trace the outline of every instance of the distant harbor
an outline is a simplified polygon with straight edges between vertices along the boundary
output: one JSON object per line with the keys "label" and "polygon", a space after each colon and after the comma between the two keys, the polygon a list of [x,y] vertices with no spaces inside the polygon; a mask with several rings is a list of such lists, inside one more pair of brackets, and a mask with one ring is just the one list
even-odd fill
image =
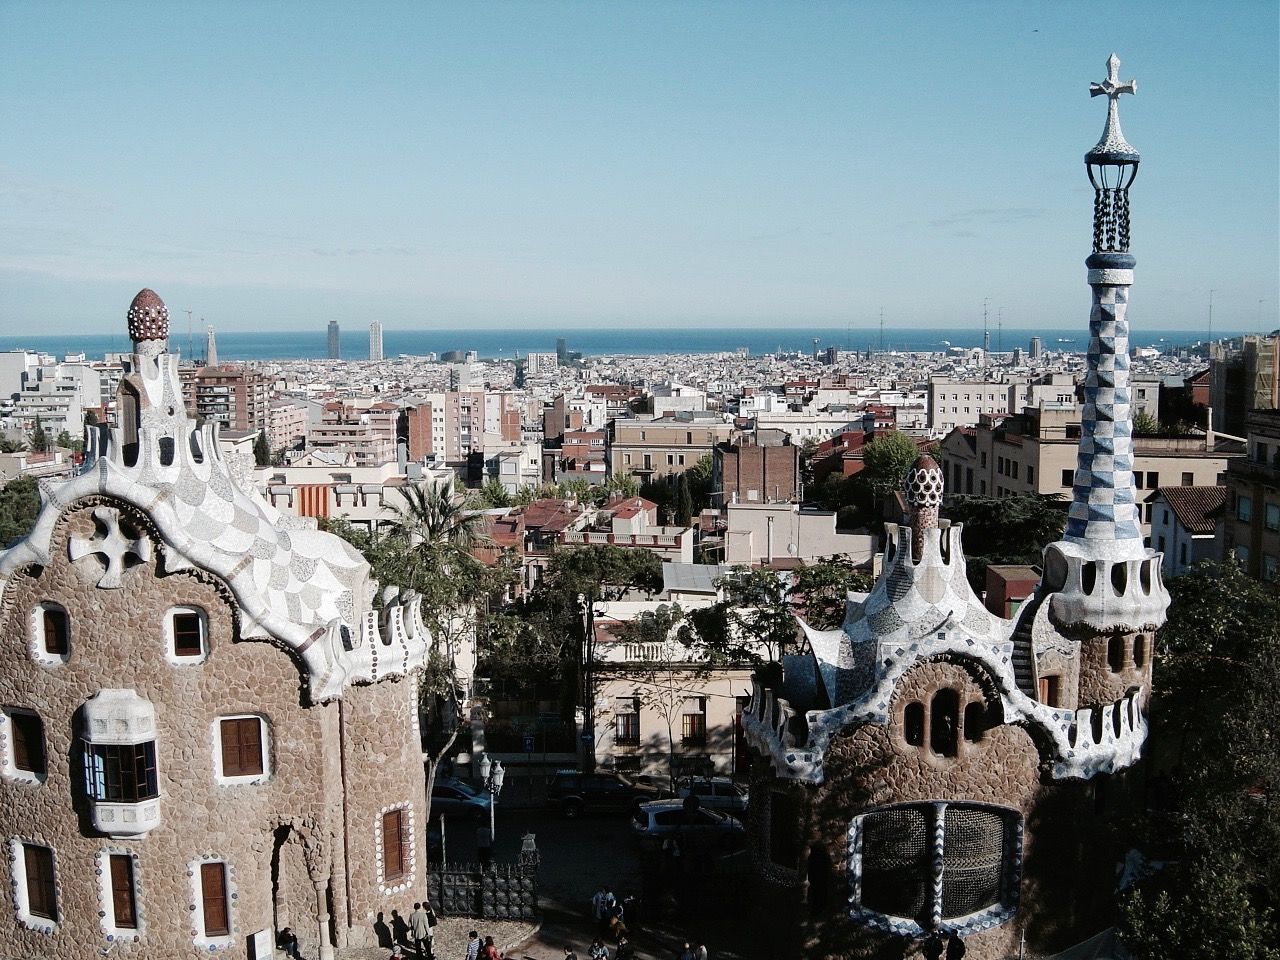
{"label": "distant harbor", "polygon": [[[718,328],[684,329],[614,327],[585,329],[520,329],[384,330],[384,356],[442,354],[449,351],[475,351],[481,359],[512,359],[532,351],[553,351],[558,337],[566,338],[568,351],[588,356],[732,353],[743,348],[755,357],[779,352],[813,354],[815,340],[822,349],[833,346],[843,351],[886,351],[909,352],[940,352],[981,347],[984,335],[980,329],[885,329],[882,342],[879,329],[809,328]],[[327,331],[318,324],[316,330],[267,332],[217,331],[219,361],[323,360],[327,355]],[[58,355],[85,353],[90,360],[131,349],[124,335],[44,335],[0,336],[0,351],[25,349]],[[990,334],[992,352],[1027,350],[1031,337],[1040,337],[1046,351],[1084,352],[1088,329],[1008,329]],[[1132,345],[1169,351],[1203,341],[1203,335],[1188,331],[1144,330],[1139,326],[1132,334]],[[369,348],[368,326],[343,324],[341,339],[342,359],[367,360]],[[170,347],[183,356],[204,360],[205,333],[197,332],[191,343],[181,333],[170,338]],[[1222,339],[1239,334],[1225,331],[1216,334]]]}

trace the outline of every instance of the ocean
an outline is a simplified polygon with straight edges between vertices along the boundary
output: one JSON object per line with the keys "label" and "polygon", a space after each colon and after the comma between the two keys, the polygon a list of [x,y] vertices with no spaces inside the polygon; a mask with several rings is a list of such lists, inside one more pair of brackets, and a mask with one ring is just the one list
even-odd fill
{"label": "ocean", "polygon": [[[821,347],[836,346],[842,350],[941,351],[948,347],[981,347],[982,330],[936,329],[885,329],[882,343],[879,329],[794,329],[762,328],[640,329],[611,327],[562,329],[385,330],[384,355],[389,358],[474,350],[484,359],[512,359],[518,353],[555,351],[557,338],[564,337],[569,351],[591,356],[612,355],[711,354],[746,349],[754,356],[785,352],[812,353],[815,339]],[[246,332],[217,332],[218,360],[245,360],[253,361],[323,359],[327,351],[327,331],[322,327],[314,331]],[[0,336],[0,351],[24,349],[58,355],[84,353],[91,359],[99,359],[106,353],[130,351],[131,345],[123,326],[115,335]],[[1026,350],[1032,336],[1040,336],[1044,350],[1084,351],[1089,334],[1083,325],[1072,329],[991,331],[992,351]],[[1154,346],[1166,350],[1200,342],[1202,337],[1187,331],[1137,330],[1131,342],[1135,346]],[[368,358],[367,327],[341,333],[342,358],[361,361]],[[191,355],[185,335],[172,336],[169,347],[185,356]],[[200,332],[193,337],[194,357],[203,359],[205,337]],[[1217,335],[1225,338],[1236,334],[1223,331]]]}

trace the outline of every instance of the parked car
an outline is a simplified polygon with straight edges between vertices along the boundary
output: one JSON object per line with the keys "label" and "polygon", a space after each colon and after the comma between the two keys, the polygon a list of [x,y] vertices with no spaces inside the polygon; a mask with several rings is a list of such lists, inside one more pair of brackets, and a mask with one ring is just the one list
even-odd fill
{"label": "parked car", "polygon": [[547,805],[559,809],[567,818],[575,818],[587,812],[603,811],[626,812],[645,802],[654,800],[661,796],[657,788],[636,783],[616,773],[602,772],[587,774],[575,771],[560,771],[553,778],[547,789]]}
{"label": "parked car", "polygon": [[685,777],[677,781],[676,795],[679,799],[693,795],[698,797],[700,808],[713,810],[739,817],[745,814],[749,798],[747,790],[725,777]]}
{"label": "parked car", "polygon": [[745,828],[738,820],[713,810],[701,809],[687,810],[683,801],[671,799],[644,803],[634,813],[632,819],[632,833],[642,845],[657,846],[669,839],[683,844],[700,843],[715,845],[737,843],[745,838]]}
{"label": "parked car", "polygon": [[658,774],[628,774],[627,778],[635,784],[653,787],[658,791],[658,798],[670,798],[676,796],[672,786],[671,776]]}
{"label": "parked car", "polygon": [[442,778],[436,780],[432,787],[430,816],[462,816],[478,819],[487,817],[492,798],[485,792],[479,790],[464,781],[453,778]]}

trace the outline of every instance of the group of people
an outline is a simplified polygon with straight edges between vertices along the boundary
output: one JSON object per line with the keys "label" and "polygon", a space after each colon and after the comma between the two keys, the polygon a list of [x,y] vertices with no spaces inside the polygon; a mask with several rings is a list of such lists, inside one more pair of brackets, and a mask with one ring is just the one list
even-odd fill
{"label": "group of people", "polygon": [[[435,960],[432,928],[436,925],[436,916],[429,903],[414,903],[414,911],[409,918],[409,931],[417,957],[421,960]],[[464,956],[458,960],[503,960],[503,956],[496,946],[492,936],[481,937],[477,930],[470,930]],[[390,960],[404,960],[404,955],[397,949],[393,949]],[[415,916],[421,914],[421,924],[415,924]],[[419,936],[425,930],[425,935]]]}
{"label": "group of people", "polygon": [[628,916],[633,924],[638,918],[638,900],[633,896],[629,895],[619,900],[608,885],[600,885],[591,898],[591,910],[601,936],[607,936],[620,946],[628,934],[627,924]]}

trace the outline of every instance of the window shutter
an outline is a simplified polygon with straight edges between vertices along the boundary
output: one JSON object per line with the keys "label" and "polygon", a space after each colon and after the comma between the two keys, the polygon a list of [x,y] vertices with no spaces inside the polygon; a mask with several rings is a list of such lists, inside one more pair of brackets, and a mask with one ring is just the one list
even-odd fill
{"label": "window shutter", "polygon": [[403,876],[406,871],[408,859],[408,841],[407,832],[404,828],[405,810],[393,810],[382,814],[382,846],[384,879],[389,880]]}
{"label": "window shutter", "polygon": [[43,735],[43,725],[38,716],[25,713],[12,713],[10,717],[13,733],[13,759],[15,767],[19,770],[39,774],[46,773],[46,760]]}
{"label": "window shutter", "polygon": [[220,726],[221,751],[223,775],[228,777],[257,775],[264,772],[261,730],[261,721],[255,717],[222,720]]}
{"label": "window shutter", "polygon": [[227,903],[225,864],[218,862],[200,864],[201,896],[203,910],[204,930],[205,936],[221,936],[229,934],[229,919]]}
{"label": "window shutter", "polygon": [[57,920],[56,890],[54,876],[53,854],[49,848],[32,845],[24,845],[24,864],[25,868],[29,911],[32,915],[53,920]]}
{"label": "window shutter", "polygon": [[55,655],[65,655],[68,651],[68,645],[67,614],[61,610],[51,609],[45,609],[43,613],[44,643],[46,652]]}
{"label": "window shutter", "polygon": [[134,896],[133,865],[132,856],[113,854],[110,858],[110,874],[115,927],[123,929],[137,929],[136,908]]}

